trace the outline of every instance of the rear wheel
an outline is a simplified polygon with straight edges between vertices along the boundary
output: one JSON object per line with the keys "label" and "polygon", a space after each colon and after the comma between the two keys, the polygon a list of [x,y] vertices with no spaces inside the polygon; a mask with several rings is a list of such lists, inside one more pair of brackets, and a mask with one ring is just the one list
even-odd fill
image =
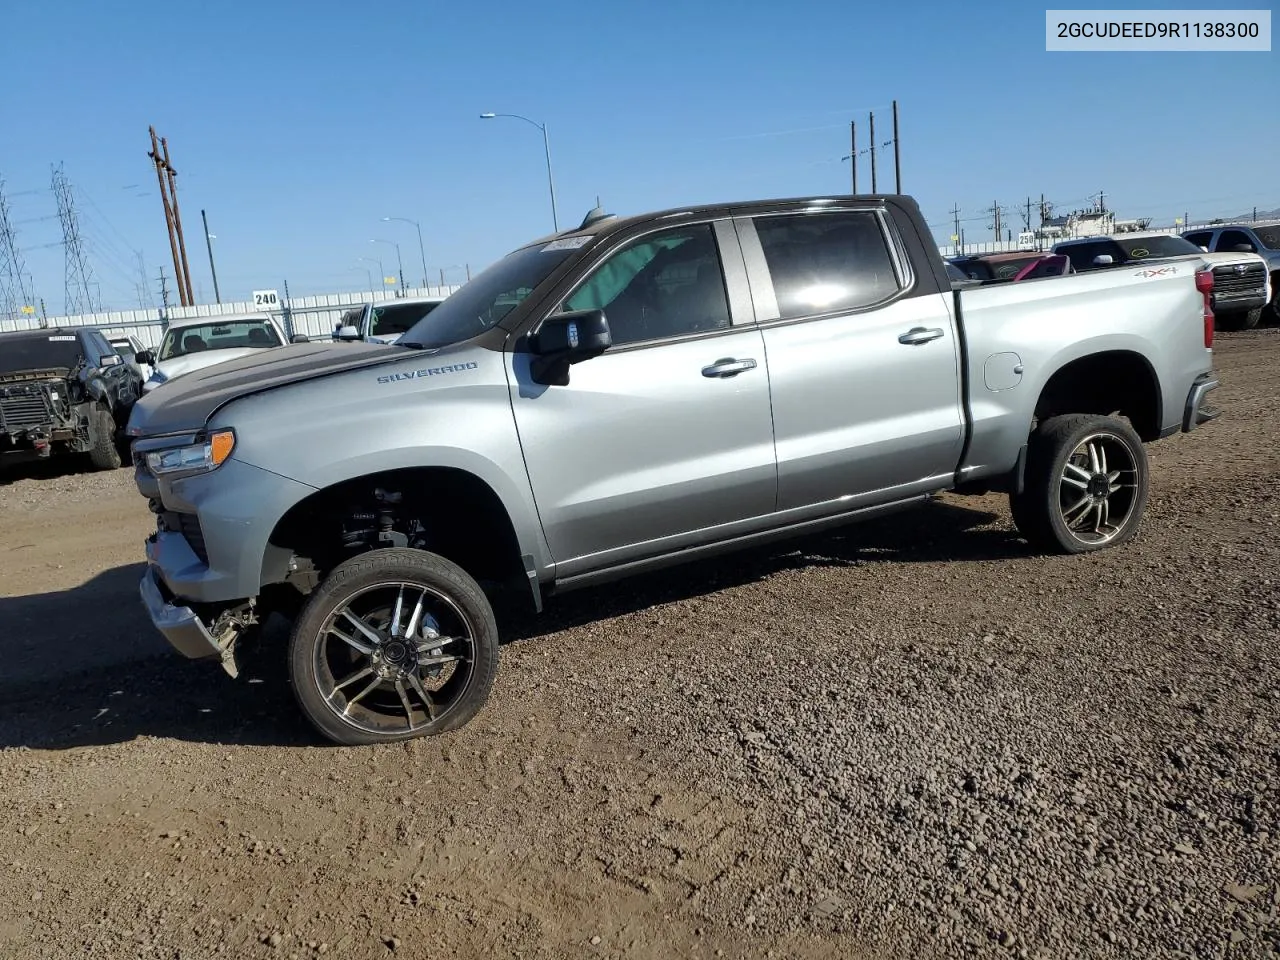
{"label": "rear wheel", "polygon": [[90,418],[90,434],[92,446],[89,452],[90,459],[95,468],[102,470],[118,469],[122,464],[122,459],[116,436],[116,426],[113,416],[107,408],[99,406],[94,408]]}
{"label": "rear wheel", "polygon": [[1018,529],[1035,548],[1063,553],[1084,553],[1122,544],[1133,537],[1145,511],[1149,488],[1148,461],[1141,439],[1129,424],[1116,418],[1093,415],[1071,415],[1052,418],[1041,423],[1031,437],[1028,452],[1024,493],[1010,497],[1011,511]]}
{"label": "rear wheel", "polygon": [[294,693],[305,715],[322,734],[340,745],[364,745],[440,734],[461,727],[474,717],[488,699],[498,664],[498,632],[490,604],[478,584],[457,565],[440,556],[420,550],[395,548],[368,551],[340,564],[310,596],[297,621],[290,640],[290,675]]}

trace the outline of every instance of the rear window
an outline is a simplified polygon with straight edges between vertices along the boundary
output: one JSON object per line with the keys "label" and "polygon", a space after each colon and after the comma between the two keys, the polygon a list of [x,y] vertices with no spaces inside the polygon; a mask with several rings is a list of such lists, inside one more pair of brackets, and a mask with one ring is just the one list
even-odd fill
{"label": "rear window", "polygon": [[268,348],[282,345],[282,341],[271,323],[265,320],[247,319],[249,320],[212,321],[206,324],[185,326],[167,331],[161,345],[158,360],[163,361],[190,354],[213,350],[235,348]]}
{"label": "rear window", "polygon": [[83,350],[78,335],[52,332],[43,331],[35,335],[0,336],[0,375],[38,370],[72,370],[80,364],[83,354]]}

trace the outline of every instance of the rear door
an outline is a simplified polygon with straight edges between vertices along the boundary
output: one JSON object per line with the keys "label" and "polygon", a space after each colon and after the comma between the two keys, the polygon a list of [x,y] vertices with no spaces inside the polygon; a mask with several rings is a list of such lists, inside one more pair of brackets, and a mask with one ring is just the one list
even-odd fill
{"label": "rear door", "polygon": [[554,310],[604,309],[614,343],[604,354],[572,366],[566,386],[544,386],[530,380],[527,353],[509,353],[513,408],[533,493],[559,578],[723,537],[733,525],[757,521],[774,510],[777,485],[767,371],[762,334],[755,325],[740,249],[728,218],[657,229],[626,240],[599,257],[581,280],[560,296]]}
{"label": "rear door", "polygon": [[917,275],[887,212],[856,208],[757,216],[737,220],[767,353],[778,466],[778,510],[821,506],[820,512],[834,513],[947,485],[961,453],[963,424],[957,336],[949,305],[932,274]]}

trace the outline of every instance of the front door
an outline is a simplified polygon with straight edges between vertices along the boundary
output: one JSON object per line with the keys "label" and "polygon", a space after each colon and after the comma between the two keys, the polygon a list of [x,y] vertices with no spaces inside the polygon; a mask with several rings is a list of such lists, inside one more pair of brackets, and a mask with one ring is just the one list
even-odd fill
{"label": "front door", "polygon": [[779,476],[779,511],[823,505],[831,514],[900,498],[934,488],[954,474],[962,447],[963,423],[957,339],[948,304],[936,289],[913,296],[905,258],[895,258],[888,218],[874,210],[845,210],[756,217],[741,223],[745,247],[761,254],[769,279],[762,284],[776,299],[776,318],[760,316],[769,363]]}
{"label": "front door", "polygon": [[731,224],[690,224],[644,234],[611,251],[560,303],[561,310],[604,309],[614,345],[601,355],[571,367],[567,386],[544,386],[530,381],[528,354],[509,354],[515,418],[538,512],[561,578],[716,538],[726,525],[767,515],[775,507],[776,477],[768,377],[761,334],[753,324],[741,260]]}

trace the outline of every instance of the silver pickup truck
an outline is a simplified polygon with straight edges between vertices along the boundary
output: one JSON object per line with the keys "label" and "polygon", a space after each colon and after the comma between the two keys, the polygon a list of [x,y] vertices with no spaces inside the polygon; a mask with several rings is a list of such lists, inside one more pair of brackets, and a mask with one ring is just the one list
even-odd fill
{"label": "silver pickup truck", "polygon": [[292,620],[288,667],[299,707],[321,733],[339,743],[366,744],[440,733],[467,723],[488,699],[498,660],[498,629],[484,584],[515,583],[539,612],[548,595],[923,503],[940,492],[1007,491],[1017,528],[1036,549],[1077,554],[1122,544],[1134,535],[1147,503],[1149,474],[1145,445],[1212,419],[1212,272],[1194,261],[955,290],[914,200],[894,195],[760,201],[600,219],[514,250],[460,289],[393,344],[297,344],[190,374],[136,404],[129,426],[138,487],[156,515],[140,596],[156,627],[186,657],[218,659],[234,677],[237,641],[272,611]]}

